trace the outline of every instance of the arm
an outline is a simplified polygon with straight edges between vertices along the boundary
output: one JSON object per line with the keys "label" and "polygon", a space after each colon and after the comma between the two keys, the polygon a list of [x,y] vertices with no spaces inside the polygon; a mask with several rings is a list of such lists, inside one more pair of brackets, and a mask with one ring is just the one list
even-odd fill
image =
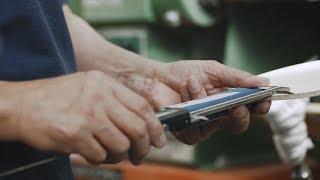
{"label": "arm", "polygon": [[153,67],[161,62],[151,60],[126,50],[107,41],[101,36],[86,22],[82,19],[73,13],[66,4],[63,8],[67,23],[70,33],[76,57],[77,64],[80,71],[96,69],[103,71],[108,74],[116,76],[120,73],[125,72],[140,74],[151,75],[153,72]]}
{"label": "arm", "polygon": [[29,81],[13,82],[0,82],[0,141],[18,141],[43,151],[51,151],[65,154],[76,153],[84,157],[89,161],[93,163],[116,163],[123,159],[124,155],[130,149],[129,159],[135,164],[139,164],[149,151],[150,145],[161,148],[166,141],[161,124],[157,121],[155,116],[148,103],[141,97],[104,73],[97,71],[87,71],[53,78]]}
{"label": "arm", "polygon": [[[163,63],[145,58],[116,46],[108,42],[94,31],[85,21],[73,14],[66,5],[64,11],[76,55],[77,62],[80,70],[84,70],[97,69],[115,77],[127,86],[147,99],[152,105],[154,109],[158,110],[165,106],[174,104],[193,99],[202,98],[225,89],[227,87],[251,87],[264,86],[268,85],[268,81],[245,72],[225,66],[215,61],[184,61],[169,63]],[[243,106],[232,109],[228,119],[222,122],[224,129],[229,129],[234,132],[242,132],[247,129],[249,123],[250,115],[249,110]],[[209,136],[214,131],[215,127],[206,126],[208,127],[197,128],[185,133],[183,132],[176,136],[182,141],[189,144],[193,144],[204,138]],[[266,102],[258,105],[255,111],[261,114],[265,114],[268,110],[270,106],[270,102]]]}
{"label": "arm", "polygon": [[14,83],[7,82],[3,81],[0,81],[0,90],[1,88],[0,95],[0,141],[6,141],[10,140],[11,141],[17,141],[20,133],[20,129],[19,124],[16,118],[14,118],[15,114],[16,114],[17,102],[16,96],[14,94],[19,92],[15,92],[17,91],[13,89]]}

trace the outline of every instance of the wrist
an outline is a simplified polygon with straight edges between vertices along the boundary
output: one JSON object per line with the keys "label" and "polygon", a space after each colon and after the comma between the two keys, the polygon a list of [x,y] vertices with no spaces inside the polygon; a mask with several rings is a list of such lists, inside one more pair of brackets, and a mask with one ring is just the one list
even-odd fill
{"label": "wrist", "polygon": [[136,59],[134,64],[129,64],[130,66],[118,68],[109,68],[103,71],[107,74],[113,77],[118,80],[122,81],[122,82],[135,77],[141,77],[153,79],[155,77],[159,70],[165,63],[155,60],[141,57],[141,59]]}
{"label": "wrist", "polygon": [[19,100],[19,96],[17,89],[16,90],[17,83],[9,82],[1,82],[0,85],[0,140],[4,140],[15,141],[20,139],[21,129],[21,122],[19,118],[19,104],[20,104]]}
{"label": "wrist", "polygon": [[144,76],[148,78],[154,78],[157,73],[159,68],[163,66],[165,63],[163,62],[151,59],[144,59],[144,61],[141,65],[140,67],[140,71],[137,74]]}
{"label": "wrist", "polygon": [[[143,64],[145,65],[140,67],[142,68],[138,71],[134,73],[125,73],[119,74],[118,78],[117,79],[122,82],[126,85],[130,84],[134,86],[138,86],[141,88],[143,85],[143,87],[151,81],[149,80],[153,80],[158,77],[161,67],[163,67],[166,63],[150,59],[147,59]],[[140,91],[141,89],[134,89]]]}

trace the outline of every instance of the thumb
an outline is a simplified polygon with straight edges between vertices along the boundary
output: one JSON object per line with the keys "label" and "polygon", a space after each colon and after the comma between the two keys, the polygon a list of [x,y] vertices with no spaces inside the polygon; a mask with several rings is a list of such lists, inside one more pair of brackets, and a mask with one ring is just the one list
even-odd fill
{"label": "thumb", "polygon": [[207,94],[205,90],[198,77],[199,76],[194,75],[193,76],[189,76],[191,77],[189,78],[187,84],[187,88],[189,92],[190,97],[193,99],[197,99],[202,98],[207,96]]}
{"label": "thumb", "polygon": [[223,87],[253,87],[268,86],[269,84],[269,79],[263,77],[255,76],[247,72],[227,66],[216,62],[212,63],[210,63],[208,67],[211,69],[207,72],[209,78],[212,83],[215,83]]}
{"label": "thumb", "polygon": [[270,84],[270,80],[268,78],[262,77],[251,75],[251,77],[239,77],[239,79],[237,81],[238,86],[241,87],[257,87],[268,86]]}

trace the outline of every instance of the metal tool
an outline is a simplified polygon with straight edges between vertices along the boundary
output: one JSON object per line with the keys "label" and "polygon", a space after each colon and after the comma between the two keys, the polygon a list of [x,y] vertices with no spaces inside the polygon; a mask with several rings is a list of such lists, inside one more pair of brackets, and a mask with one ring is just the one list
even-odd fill
{"label": "metal tool", "polygon": [[277,100],[284,99],[301,98],[301,95],[297,96],[296,94],[290,93],[290,89],[286,87],[279,87],[274,86],[270,87],[263,87],[251,89],[252,88],[236,88],[220,93],[198,100],[194,100],[187,102],[167,107],[162,110],[157,116],[167,131],[178,132],[189,127],[200,126],[210,122],[215,121],[228,114],[230,109],[237,106],[242,105],[246,105],[259,102],[266,100]]}
{"label": "metal tool", "polygon": [[[249,88],[237,88],[231,89],[225,92],[219,93],[200,100],[193,100],[188,102],[175,105],[164,108],[161,112],[156,115],[163,126],[165,131],[178,132],[191,127],[199,126],[203,126],[207,123],[215,121],[228,114],[229,110],[234,107],[241,105],[245,105],[260,102],[266,100],[275,100],[286,99],[301,98],[313,96],[320,95],[320,91],[308,93],[300,94],[299,95],[291,93],[289,88],[284,87],[270,86],[271,87]],[[4,172],[0,172],[0,178],[6,176],[30,169],[38,166],[52,162],[59,159],[58,156],[43,160],[23,166]]]}

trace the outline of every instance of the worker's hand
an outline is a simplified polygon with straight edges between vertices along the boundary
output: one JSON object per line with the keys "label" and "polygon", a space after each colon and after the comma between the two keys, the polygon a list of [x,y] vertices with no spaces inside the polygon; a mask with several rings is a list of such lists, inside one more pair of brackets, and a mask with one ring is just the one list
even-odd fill
{"label": "worker's hand", "polygon": [[83,72],[51,79],[34,81],[19,83],[15,89],[19,89],[19,86],[23,86],[25,90],[19,92],[19,101],[16,111],[17,116],[15,120],[19,122],[20,132],[19,139],[25,143],[38,149],[46,151],[54,151],[64,153],[77,153],[84,157],[91,163],[115,163],[121,161],[129,149],[129,158],[133,164],[139,164],[149,151],[150,144],[160,148],[164,146],[166,142],[162,127],[156,117],[151,107],[145,99],[101,72],[95,71]]}
{"label": "worker's hand", "polygon": [[[226,89],[228,87],[251,87],[266,86],[270,83],[267,79],[261,78],[250,74],[221,64],[215,61],[195,61],[181,61],[170,63],[158,63],[154,68],[153,74],[147,78],[147,76],[142,76],[128,75],[123,79],[130,79],[125,81],[127,86],[138,92],[148,99],[157,110],[161,109],[162,107],[208,96]],[[244,131],[248,128],[250,117],[250,111],[244,106],[239,106],[239,107],[232,109],[229,117],[222,120],[220,125],[225,129],[227,129],[235,133],[239,133]],[[186,130],[186,131],[175,134],[178,139],[188,144],[194,144],[207,137],[214,131],[217,129],[216,123],[210,127],[210,124],[203,127],[195,128]],[[265,102],[257,105],[252,111],[258,114],[264,114],[268,112],[271,102]]]}

